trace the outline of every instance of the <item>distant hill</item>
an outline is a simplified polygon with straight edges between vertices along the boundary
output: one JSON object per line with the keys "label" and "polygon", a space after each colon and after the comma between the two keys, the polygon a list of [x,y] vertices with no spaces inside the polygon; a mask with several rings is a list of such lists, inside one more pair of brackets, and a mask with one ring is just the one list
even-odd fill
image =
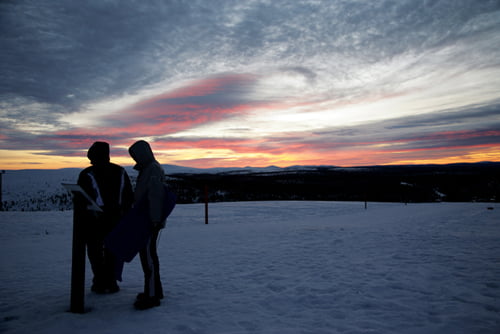
{"label": "distant hill", "polygon": [[[168,177],[168,182],[178,195],[179,203],[195,203],[204,201],[206,187],[210,202],[223,201],[304,200],[346,201],[426,202],[437,201],[457,201],[461,202],[480,201],[500,201],[500,163],[494,162],[468,164],[384,166],[347,167],[324,166],[293,166],[284,168],[276,167],[215,168],[203,169],[169,165],[163,165]],[[32,169],[7,171],[3,176],[3,184],[2,203],[5,210],[20,211],[49,210],[72,210],[71,196],[60,186],[62,182],[75,183],[81,169],[72,169],[40,170]],[[126,168],[134,183],[137,173],[130,165]]]}
{"label": "distant hill", "polygon": [[500,201],[500,163],[484,163],[469,164],[384,166],[352,167],[348,168],[329,166],[297,166],[285,168],[236,170],[217,173],[182,173],[171,175],[169,182],[179,195],[180,201],[187,203],[204,201],[204,188],[208,187],[209,201],[302,200],[353,201],[414,202],[450,201],[459,202],[482,201]]}

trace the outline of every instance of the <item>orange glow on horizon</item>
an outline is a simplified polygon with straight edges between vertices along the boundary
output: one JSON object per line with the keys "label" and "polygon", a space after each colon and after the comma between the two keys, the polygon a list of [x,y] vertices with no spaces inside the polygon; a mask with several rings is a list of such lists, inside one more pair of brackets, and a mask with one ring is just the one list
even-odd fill
{"label": "orange glow on horizon", "polygon": [[[232,150],[235,146],[230,145],[208,148],[187,147],[179,144],[174,145],[170,143],[166,144],[152,142],[152,146],[158,161],[163,164],[169,164],[197,168],[228,167],[265,167],[273,165],[281,167],[286,167],[294,165],[327,165],[345,167],[380,165],[448,164],[453,163],[471,163],[487,161],[500,162],[500,146],[482,146],[471,148],[463,148],[454,152],[450,147],[448,154],[446,149],[394,151],[378,149],[337,150],[326,153],[310,152],[297,147],[295,151],[283,148],[273,153],[253,150],[249,147],[245,147],[237,152]],[[0,169],[9,170],[34,169],[84,168],[90,165],[86,155],[87,149],[83,149],[80,156],[66,156],[50,155],[45,151],[24,151],[0,150]],[[134,166],[134,160],[126,154],[126,146],[111,147],[111,161],[124,166]],[[232,143],[237,146],[243,142]]]}

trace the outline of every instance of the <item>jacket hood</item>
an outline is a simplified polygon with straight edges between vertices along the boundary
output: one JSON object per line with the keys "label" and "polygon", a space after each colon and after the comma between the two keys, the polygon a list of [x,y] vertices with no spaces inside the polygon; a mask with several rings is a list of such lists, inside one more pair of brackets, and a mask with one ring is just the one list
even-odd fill
{"label": "jacket hood", "polygon": [[137,169],[141,169],[151,163],[155,161],[155,158],[149,143],[143,140],[141,140],[134,143],[129,149],[129,153],[131,157],[135,160],[137,164],[134,168]]}
{"label": "jacket hood", "polygon": [[87,156],[93,165],[106,163],[110,161],[110,148],[108,143],[106,142],[100,142],[98,141],[93,143],[93,144],[89,149],[87,153]]}

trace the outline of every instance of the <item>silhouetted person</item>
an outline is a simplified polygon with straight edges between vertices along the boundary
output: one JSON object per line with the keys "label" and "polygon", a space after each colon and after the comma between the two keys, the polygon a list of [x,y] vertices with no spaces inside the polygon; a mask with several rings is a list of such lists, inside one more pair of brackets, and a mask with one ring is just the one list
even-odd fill
{"label": "silhouetted person", "polygon": [[159,261],[157,251],[157,243],[160,230],[165,227],[165,220],[163,215],[165,194],[164,185],[165,174],[161,166],[156,160],[150,146],[147,142],[140,140],[135,143],[128,149],[131,156],[137,163],[134,168],[139,171],[134,196],[134,205],[144,200],[147,203],[145,208],[148,212],[149,221],[145,223],[151,224],[152,230],[152,234],[148,241],[146,246],[139,252],[144,276],[144,292],[138,294],[137,299],[134,305],[137,309],[146,309],[160,305],[160,301],[163,297],[163,292],[159,270]]}
{"label": "silhouetted person", "polygon": [[104,245],[104,238],[111,231],[121,218],[129,209],[133,201],[133,192],[129,177],[124,168],[116,164],[110,162],[109,143],[97,141],[89,148],[87,156],[91,162],[92,166],[86,168],[79,174],[78,183],[99,206],[104,212],[96,212],[87,209],[87,203],[82,199],[75,201],[75,208],[79,217],[85,224],[85,239],[87,247],[87,252],[94,276],[91,290],[97,293],[113,293],[120,290],[115,277],[115,257]]}

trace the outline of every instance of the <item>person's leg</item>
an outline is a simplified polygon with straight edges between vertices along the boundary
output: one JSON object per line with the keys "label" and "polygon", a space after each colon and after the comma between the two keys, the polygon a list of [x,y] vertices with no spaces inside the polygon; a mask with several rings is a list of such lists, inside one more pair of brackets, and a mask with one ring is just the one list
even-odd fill
{"label": "person's leg", "polygon": [[104,256],[104,251],[102,242],[97,238],[88,238],[87,241],[87,253],[92,270],[94,276],[93,279],[92,291],[99,293],[104,293],[105,291]]}
{"label": "person's leg", "polygon": [[112,252],[108,249],[104,247],[104,273],[105,287],[109,293],[113,293],[118,292],[120,289],[117,283],[117,280],[115,274],[117,264],[116,262],[116,258]]}
{"label": "person's leg", "polygon": [[151,257],[153,270],[152,275],[152,284],[154,287],[154,292],[150,291],[150,297],[156,297],[162,300],[163,296],[163,290],[160,277],[160,268],[159,259],[157,251],[157,244],[160,230],[156,230],[153,232],[153,236],[151,240],[150,251],[150,255]]}
{"label": "person's leg", "polygon": [[159,231],[155,230],[144,249],[140,251],[140,255],[141,263],[144,274],[144,293],[139,294],[135,304],[136,308],[141,309],[151,308],[160,304],[160,299],[163,298],[163,293],[160,280],[159,271],[159,262],[156,248]]}
{"label": "person's leg", "polygon": [[151,286],[150,281],[152,270],[150,263],[151,263],[150,256],[150,248],[151,238],[147,243],[146,247],[145,247],[139,252],[141,263],[142,268],[144,275],[144,288],[143,292],[144,296],[149,296],[150,294],[150,288]]}
{"label": "person's leg", "polygon": [[106,264],[104,244],[104,237],[107,233],[103,228],[105,221],[101,215],[96,217],[93,217],[86,222],[85,236],[87,247],[87,254],[94,275],[93,280],[93,284],[91,290],[97,293],[106,293]]}

